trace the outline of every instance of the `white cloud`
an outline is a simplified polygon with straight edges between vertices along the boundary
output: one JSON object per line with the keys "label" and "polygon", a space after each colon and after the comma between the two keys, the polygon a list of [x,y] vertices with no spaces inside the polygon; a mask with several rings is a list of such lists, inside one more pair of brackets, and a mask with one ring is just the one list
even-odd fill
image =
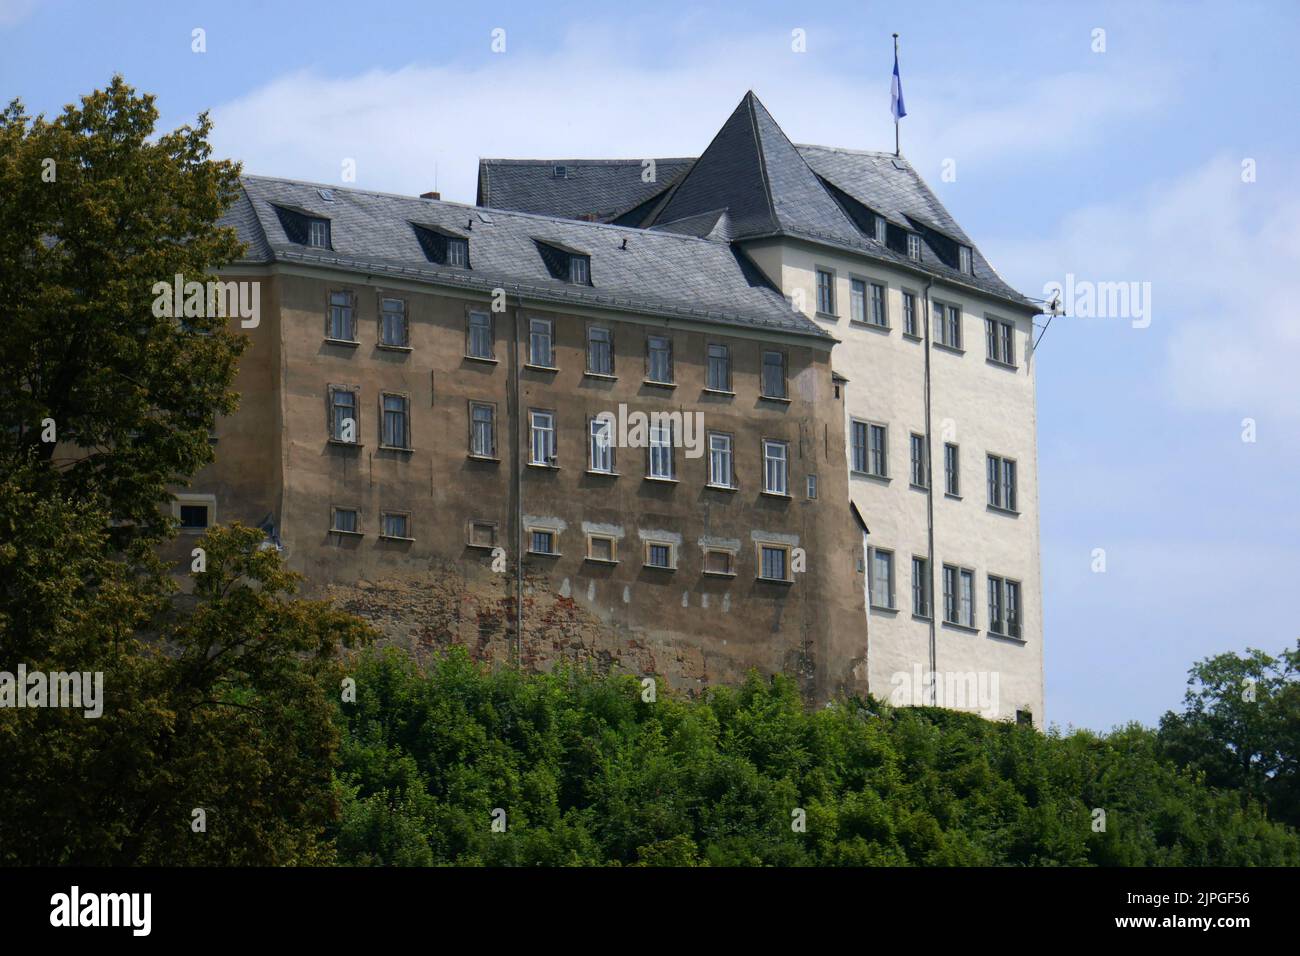
{"label": "white cloud", "polygon": [[1300,416],[1300,377],[1295,370],[1300,351],[1300,326],[1295,304],[1300,298],[1300,189],[1292,178],[1279,175],[1279,164],[1262,161],[1258,182],[1242,183],[1240,158],[1222,154],[1185,173],[1160,182],[1136,197],[1124,197],[1068,215],[1049,238],[985,243],[1009,277],[1062,280],[1070,272],[1082,280],[1151,282],[1153,317],[1151,328],[1133,331],[1134,335],[1158,335],[1165,355],[1162,383],[1166,397],[1176,406],[1192,410],[1220,410],[1250,416]]}
{"label": "white cloud", "polygon": [[[788,34],[777,32],[725,39],[683,23],[676,28],[671,59],[638,60],[621,52],[640,48],[641,43],[597,27],[572,31],[556,53],[540,56],[510,45],[504,55],[483,54],[467,62],[371,70],[352,76],[327,76],[311,70],[284,76],[213,110],[217,150],[244,160],[250,172],[338,182],[343,158],[357,159],[358,185],[396,192],[419,192],[432,188],[436,160],[440,189],[447,198],[474,200],[478,157],[574,157],[699,155],[748,88],[753,88],[794,141],[886,150],[894,139],[888,104],[889,63],[882,56],[879,80],[865,84],[845,68],[847,50],[838,49],[831,30],[810,28],[808,53],[790,53]],[[913,113],[904,120],[905,152],[928,163],[948,155],[968,163],[1025,154],[1028,142],[1037,150],[1073,149],[1089,141],[1115,119],[1152,109],[1162,101],[1163,87],[1151,76],[1134,77],[1116,70],[1096,73],[999,75],[977,85],[927,85],[923,73],[907,90]]]}

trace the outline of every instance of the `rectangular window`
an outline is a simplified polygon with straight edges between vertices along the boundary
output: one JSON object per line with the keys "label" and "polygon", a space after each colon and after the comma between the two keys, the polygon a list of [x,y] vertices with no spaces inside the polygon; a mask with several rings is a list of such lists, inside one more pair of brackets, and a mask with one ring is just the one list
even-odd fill
{"label": "rectangular window", "polygon": [[545,368],[552,368],[554,359],[552,346],[553,330],[553,323],[551,319],[530,319],[529,328],[529,364]]}
{"label": "rectangular window", "polygon": [[446,242],[446,264],[451,266],[468,267],[468,239],[447,237]]}
{"label": "rectangular window", "polygon": [[393,539],[410,539],[410,514],[399,512],[381,512],[381,537]]}
{"label": "rectangular window", "polygon": [[410,449],[409,414],[409,401],[405,396],[385,393],[382,397],[382,432],[381,443],[384,447]]}
{"label": "rectangular window", "polygon": [[850,316],[852,322],[866,322],[866,283],[859,279],[850,279]]}
{"label": "rectangular window", "polygon": [[729,347],[721,344],[709,344],[707,348],[707,389],[715,391],[731,391],[731,372]]}
{"label": "rectangular window", "polygon": [[599,375],[613,375],[614,371],[612,344],[612,334],[609,329],[597,326],[588,326],[587,355],[587,371],[592,374]]}
{"label": "rectangular window", "polygon": [[734,576],[735,572],[734,552],[722,549],[705,549],[704,571],[705,575]]}
{"label": "rectangular window", "polygon": [[918,487],[929,488],[929,473],[924,435],[912,433],[910,439],[911,484]]}
{"label": "rectangular window", "polygon": [[470,454],[477,457],[492,458],[496,457],[495,422],[495,406],[487,403],[471,402],[470,407]]}
{"label": "rectangular window", "polygon": [[349,342],[356,342],[354,295],[348,291],[330,292],[327,337],[333,340]]}
{"label": "rectangular window", "polygon": [[903,311],[903,330],[905,334],[915,337],[919,337],[916,312],[916,297],[914,293],[904,291],[902,295]]}
{"label": "rectangular window", "polygon": [[930,583],[928,558],[913,556],[912,561],[912,612],[915,616],[928,618],[930,614]]}
{"label": "rectangular window", "polygon": [[646,566],[662,569],[674,569],[675,547],[670,543],[647,542],[645,560]]}
{"label": "rectangular window", "polygon": [[947,347],[958,350],[962,349],[961,309],[957,307],[934,302],[933,306],[934,324],[938,343]]}
{"label": "rectangular window", "polygon": [[551,555],[559,554],[556,548],[556,534],[553,530],[545,529],[530,529],[529,536],[529,551],[536,554]]}
{"label": "rectangular window", "polygon": [[943,570],[944,596],[944,622],[970,627],[975,627],[973,598],[974,580],[974,571],[949,565],[944,565]]}
{"label": "rectangular window", "polygon": [[1017,510],[1016,461],[995,455],[989,454],[987,458],[988,500],[989,505],[997,509],[1012,512]]}
{"label": "rectangular window", "polygon": [[606,474],[614,473],[613,424],[608,418],[594,418],[589,421],[589,441],[590,449],[589,466],[591,471]]}
{"label": "rectangular window", "polygon": [[893,552],[871,547],[869,567],[869,589],[872,607],[893,610],[894,606]]}
{"label": "rectangular window", "polygon": [[331,531],[353,534],[359,533],[359,516],[356,509],[338,508],[332,508],[331,525]]}
{"label": "rectangular window", "polygon": [[817,477],[814,473],[807,476],[806,485],[807,499],[816,499],[818,495]]}
{"label": "rectangular window", "polygon": [[205,504],[180,504],[179,509],[180,528],[187,530],[199,530],[206,529],[209,525],[209,507]]}
{"label": "rectangular window", "polygon": [[481,548],[491,548],[496,546],[497,525],[493,522],[473,520],[469,523],[467,541],[470,546]]}
{"label": "rectangular window", "polygon": [[880,216],[876,216],[874,222],[874,235],[876,240],[882,244],[887,243],[887,222],[885,218]]}
{"label": "rectangular window", "polygon": [[782,546],[770,545],[760,545],[760,578],[766,580],[788,582],[789,578],[787,569],[788,563],[788,549]]}
{"label": "rectangular window", "polygon": [[886,286],[878,283],[871,283],[871,301],[870,324],[883,328],[889,327],[886,295]]}
{"label": "rectangular window", "polygon": [[486,312],[471,312],[468,317],[467,342],[467,355],[473,358],[490,360],[494,358],[494,339],[491,314]]}
{"label": "rectangular window", "polygon": [[908,234],[907,241],[908,256],[914,260],[920,260],[922,255],[921,237],[916,234]]}
{"label": "rectangular window", "polygon": [[380,301],[381,320],[380,327],[380,344],[392,347],[409,347],[409,334],[405,301],[397,298],[382,297]]}
{"label": "rectangular window", "polygon": [[959,246],[959,267],[961,272],[965,274],[973,274],[972,261],[972,251],[970,247],[964,246]]}
{"label": "rectangular window", "polygon": [[817,311],[825,315],[835,316],[834,273],[819,268],[816,272],[817,292]]}
{"label": "rectangular window", "polygon": [[710,432],[708,436],[709,454],[709,484],[716,487],[733,488],[733,457],[732,436],[724,433]]}
{"label": "rectangular window", "polygon": [[787,443],[783,441],[769,440],[764,439],[762,444],[764,467],[764,491],[769,494],[782,495],[788,495]]}
{"label": "rectangular window", "polygon": [[670,480],[675,478],[675,469],[673,443],[674,435],[673,422],[670,420],[659,424],[652,423],[650,427],[648,473],[649,478]]}
{"label": "rectangular window", "polygon": [[585,285],[589,284],[590,271],[589,268],[589,258],[585,256],[571,255],[569,261],[569,281],[574,284],[580,284]]}
{"label": "rectangular window", "polygon": [[647,380],[654,383],[671,384],[673,379],[671,340],[665,336],[647,336]]}
{"label": "rectangular window", "polygon": [[787,398],[787,392],[784,353],[777,351],[763,351],[762,356],[762,370],[761,393],[763,397],[772,398]]}
{"label": "rectangular window", "polygon": [[952,443],[945,443],[944,450],[945,480],[945,490],[946,494],[956,497],[960,496],[960,468],[959,449],[957,445]]}
{"label": "rectangular window", "polygon": [[616,563],[616,539],[610,536],[604,535],[589,534],[587,538],[588,547],[587,558],[589,560],[605,563]]}
{"label": "rectangular window", "polygon": [[992,318],[986,318],[986,343],[988,358],[993,361],[1010,366],[1015,366],[1014,337],[1014,323]]}
{"label": "rectangular window", "polygon": [[310,219],[309,226],[308,245],[312,247],[325,248],[330,248],[330,230],[328,220],[320,219]]}
{"label": "rectangular window", "polygon": [[358,440],[357,409],[358,396],[356,391],[348,388],[330,388],[330,437],[332,441],[355,444]]}
{"label": "rectangular window", "polygon": [[1021,586],[1019,582],[997,576],[988,575],[989,623],[989,632],[1020,639],[1022,633],[1021,618]]}
{"label": "rectangular window", "polygon": [[530,464],[542,466],[554,466],[556,461],[555,422],[554,413],[549,411],[529,411],[530,441]]}
{"label": "rectangular window", "polygon": [[883,478],[888,477],[888,457],[887,426],[878,424],[868,424],[869,454],[867,464],[867,473],[874,476]]}
{"label": "rectangular window", "polygon": [[868,464],[868,426],[866,422],[855,421],[851,422],[851,436],[852,470],[861,473],[866,473]]}

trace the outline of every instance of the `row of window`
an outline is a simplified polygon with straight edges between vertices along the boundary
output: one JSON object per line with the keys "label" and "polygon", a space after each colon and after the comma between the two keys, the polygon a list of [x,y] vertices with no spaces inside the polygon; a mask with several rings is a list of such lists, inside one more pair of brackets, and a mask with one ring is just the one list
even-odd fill
{"label": "row of window", "polygon": [[[987,609],[987,626],[990,633],[1020,639],[1023,631],[1023,606],[1021,582],[999,575],[987,574],[986,579],[988,604]],[[977,630],[975,602],[975,570],[956,565],[943,564],[941,581],[943,601],[942,619],[945,623]],[[897,610],[895,599],[895,556],[892,550],[872,547],[870,551],[868,585],[870,603],[873,608],[889,611]],[[930,591],[930,570],[928,558],[914,555],[911,560],[912,612],[915,617],[929,619],[932,613]]]}
{"label": "row of window", "polygon": [[[646,478],[668,481],[677,481],[678,421],[667,416],[663,421],[651,421],[646,452]],[[550,468],[558,467],[557,416],[553,409],[528,409],[528,465]],[[352,386],[329,386],[329,423],[331,443],[360,445],[360,434],[356,417],[360,402],[358,389]],[[396,393],[380,393],[380,447],[400,451],[411,451],[409,397]],[[476,459],[498,459],[496,403],[469,401],[468,454]],[[725,490],[737,490],[733,434],[711,430],[705,434],[708,457],[708,486]],[[587,429],[587,470],[594,474],[617,475],[614,423],[608,418],[591,417]],[[789,497],[789,442],[777,439],[762,439],[763,491],[767,494]],[[817,498],[816,474],[807,476],[807,498]]]}
{"label": "row of window", "polygon": [[[356,297],[352,291],[330,292],[325,337],[334,344],[358,345]],[[410,342],[406,301],[399,298],[381,296],[379,300],[379,346],[407,350]],[[615,377],[614,332],[608,326],[588,325],[587,332],[585,373],[594,376]],[[673,343],[671,337],[651,333],[645,337],[645,379],[649,384],[674,385]],[[527,365],[547,371],[557,370],[554,319],[530,318]],[[496,361],[493,313],[486,311],[471,311],[467,317],[465,357],[486,361]],[[762,397],[780,400],[788,400],[786,354],[779,350],[763,350],[761,358],[760,393]],[[710,342],[707,346],[706,390],[732,394],[732,358],[730,345]]]}
{"label": "row of window", "polygon": [[[888,425],[854,419],[851,423],[851,467],[854,472],[872,477],[890,479]],[[1014,513],[1018,512],[1017,478],[1017,461],[1000,455],[990,453],[986,455],[987,504],[994,509]],[[924,490],[930,488],[930,471],[925,436],[917,432],[909,435],[910,467],[910,484]],[[955,443],[944,443],[944,489],[946,496],[961,498],[960,447]]]}
{"label": "row of window", "polygon": [[[854,322],[883,329],[891,328],[886,284],[856,278],[850,278],[850,320]],[[933,325],[936,343],[952,350],[964,351],[961,306],[932,299]],[[987,358],[995,363],[1012,367],[1016,367],[1014,329],[1014,322],[987,316],[985,323]],[[837,318],[835,291],[835,276],[832,271],[818,269],[817,274],[817,311],[824,316]],[[918,340],[922,338],[917,293],[901,290],[903,335]]]}
{"label": "row of window", "polygon": [[[755,555],[757,578],[792,584],[791,546],[774,542],[757,542]],[[678,544],[672,540],[643,539],[641,560],[644,567],[667,571],[678,570]],[[738,574],[739,552],[735,547],[704,546],[701,571],[707,576],[734,577]],[[600,564],[620,564],[619,538],[614,535],[590,532],[585,534],[586,544],[585,560]],[[550,527],[527,527],[525,540],[529,554],[553,557],[560,557],[560,531]],[[382,510],[380,514],[380,538],[402,541],[414,541],[410,512]],[[494,521],[472,520],[467,525],[466,544],[471,547],[489,549],[499,546],[499,525]],[[331,507],[330,531],[341,535],[364,536],[359,508]]]}

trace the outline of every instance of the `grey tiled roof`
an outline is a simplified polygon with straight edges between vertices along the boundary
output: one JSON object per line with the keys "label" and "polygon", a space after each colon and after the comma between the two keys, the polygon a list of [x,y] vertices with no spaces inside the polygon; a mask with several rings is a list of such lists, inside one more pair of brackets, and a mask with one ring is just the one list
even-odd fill
{"label": "grey tiled roof", "polygon": [[[247,175],[242,179],[243,193],[224,218],[248,245],[245,261],[311,263],[480,291],[501,288],[534,301],[581,305],[712,322],[832,340],[827,332],[791,307],[742,253],[727,244],[664,231],[650,231],[402,196]],[[425,255],[412,225],[455,231],[469,238],[469,268],[431,263]],[[312,248],[290,241],[275,207],[298,209],[330,220],[331,249]],[[553,279],[539,251],[537,241],[590,255],[590,285],[582,286]],[[334,201],[322,198],[326,189]]]}
{"label": "grey tiled roof", "polygon": [[[727,242],[769,236],[787,236],[844,249],[902,267],[923,272],[1028,309],[1037,307],[1005,282],[907,161],[888,153],[792,144],[752,91],[746,95],[698,160],[672,160],[684,171],[654,204],[647,201],[655,197],[638,188],[639,161],[623,175],[600,179],[599,202],[611,220],[645,202],[632,219],[656,231],[672,231]],[[528,160],[509,168],[509,182],[493,194],[494,202],[515,208],[516,198],[533,210],[564,216],[567,208],[586,208],[574,194],[584,180],[549,180],[552,164],[599,161]],[[925,238],[920,261],[876,241],[873,234],[858,226],[844,205],[855,203],[910,232],[920,232]],[[964,274],[937,254],[931,241],[947,245],[943,238],[972,247],[972,274]],[[563,203],[549,208],[545,203],[546,182],[568,183]],[[927,229],[941,234],[930,238]]]}
{"label": "grey tiled roof", "polygon": [[[574,219],[591,217],[598,221],[607,221],[662,192],[677,180],[694,160],[680,158],[656,158],[654,162],[654,182],[643,182],[643,159],[608,160],[538,160],[480,159],[477,201],[479,205]],[[556,166],[565,167],[566,176],[560,179],[553,174]]]}

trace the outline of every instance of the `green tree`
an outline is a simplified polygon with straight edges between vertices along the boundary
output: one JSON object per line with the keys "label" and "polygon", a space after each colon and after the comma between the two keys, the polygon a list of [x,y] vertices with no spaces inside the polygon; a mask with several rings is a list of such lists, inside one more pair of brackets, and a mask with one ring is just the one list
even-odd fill
{"label": "green tree", "polygon": [[[167,486],[184,481],[213,457],[208,437],[215,416],[232,412],[237,398],[230,388],[245,338],[228,331],[223,320],[195,316],[181,329],[177,320],[153,315],[154,285],[179,275],[198,281],[239,256],[241,249],[233,230],[215,224],[238,193],[239,166],[210,158],[209,118],[153,138],[157,114],[152,95],[138,95],[117,76],[106,89],[93,92],[55,118],[29,117],[16,99],[0,115],[0,302],[5,303],[5,321],[0,324],[0,477],[36,460],[47,467],[24,472],[43,492],[102,507],[115,522],[114,544],[136,535],[157,540],[167,529]],[[52,421],[58,442],[45,441]]]}
{"label": "green tree", "polygon": [[1182,713],[1167,712],[1160,722],[1160,738],[1164,753],[1180,765],[1198,772],[1212,786],[1237,789],[1265,801],[1276,818],[1300,827],[1300,680],[1300,641],[1297,646],[1274,657],[1254,648],[1244,654],[1224,653],[1199,662],[1191,669]]}

